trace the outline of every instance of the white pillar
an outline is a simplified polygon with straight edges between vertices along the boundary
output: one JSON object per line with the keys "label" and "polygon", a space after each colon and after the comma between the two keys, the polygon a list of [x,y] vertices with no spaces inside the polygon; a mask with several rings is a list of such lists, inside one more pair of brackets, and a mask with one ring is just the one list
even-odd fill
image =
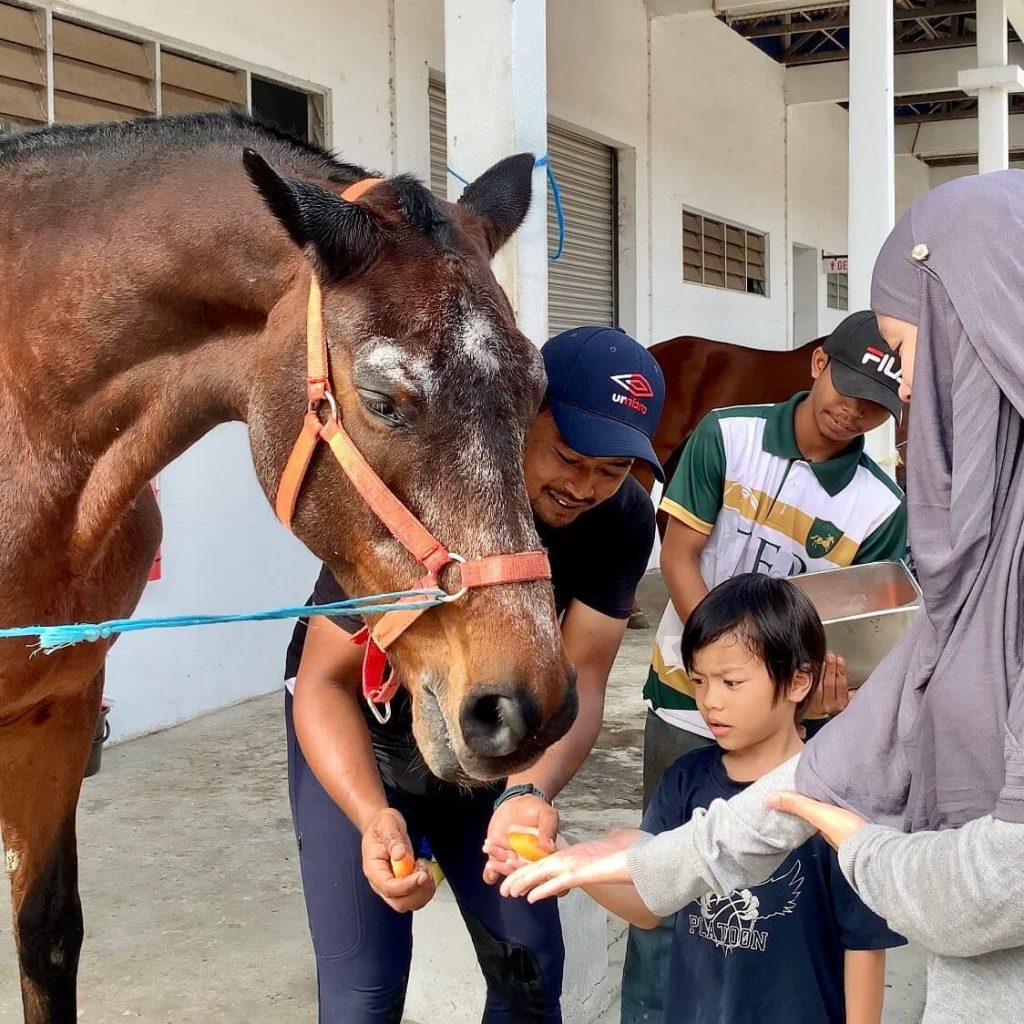
{"label": "white pillar", "polygon": [[977,68],[960,71],[957,82],[963,90],[978,96],[978,135],[979,173],[1004,170],[1009,166],[1009,139],[1008,94],[1024,87],[1024,76],[1018,66],[1008,66],[1007,20],[1012,5],[1016,15],[1020,0],[977,0],[976,8],[977,40]]}
{"label": "white pillar", "polygon": [[[1009,165],[1008,91],[1003,85],[978,89],[979,173],[1007,169]],[[1008,38],[1005,0],[977,0],[976,7],[977,57],[978,68],[1002,68],[1008,64]]]}
{"label": "white pillar", "polygon": [[[851,311],[870,308],[870,281],[875,260],[882,245],[894,225],[895,197],[892,0],[857,0],[850,4],[849,59],[849,204],[848,208],[849,300]],[[895,431],[891,420],[867,436],[867,447],[870,454],[891,473],[895,472]]]}
{"label": "white pillar", "polygon": [[[546,39],[546,0],[445,0],[445,65],[448,166],[470,181],[506,155],[528,151],[539,157],[547,152]],[[495,273],[510,298],[520,329],[538,346],[547,339],[547,282],[546,171],[538,166],[533,175],[533,202],[524,224],[495,260]],[[454,199],[461,190],[461,184],[449,175],[449,198]]]}

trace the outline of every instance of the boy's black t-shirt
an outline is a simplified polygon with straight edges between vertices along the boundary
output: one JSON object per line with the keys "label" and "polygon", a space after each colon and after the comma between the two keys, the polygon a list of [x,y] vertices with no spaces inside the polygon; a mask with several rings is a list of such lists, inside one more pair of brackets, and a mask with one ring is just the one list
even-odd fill
{"label": "boy's black t-shirt", "polygon": [[[843,1024],[845,1020],[844,951],[892,948],[906,943],[860,900],[840,870],[835,852],[817,835],[789,855],[766,882],[720,898],[711,892],[676,913],[664,1024]],[[708,807],[716,798],[728,799],[747,787],[728,777],[719,746],[708,746],[681,757],[665,773],[643,819],[642,830],[656,835],[687,823],[696,809]]]}
{"label": "boy's black t-shirt", "polygon": [[[560,617],[574,599],[612,618],[625,619],[630,615],[637,585],[647,568],[655,533],[655,514],[651,500],[638,481],[629,475],[615,494],[564,527],[554,528],[537,521],[536,527],[549,556],[556,607]],[[419,757],[412,733],[411,705],[405,690],[401,688],[392,703],[392,717],[386,725],[379,724],[364,705],[364,715],[371,732],[373,744],[384,783],[414,793],[425,792],[430,781]],[[323,565],[308,604],[316,605],[343,601],[347,596],[328,568]],[[297,621],[286,655],[285,679],[293,679],[297,673],[306,636],[307,619]],[[356,633],[364,623],[357,617],[337,616],[330,619],[347,632]]]}

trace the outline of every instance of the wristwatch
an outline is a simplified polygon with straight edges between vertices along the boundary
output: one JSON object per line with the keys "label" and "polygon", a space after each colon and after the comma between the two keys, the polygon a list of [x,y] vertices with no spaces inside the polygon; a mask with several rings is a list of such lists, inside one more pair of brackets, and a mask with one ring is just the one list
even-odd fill
{"label": "wristwatch", "polygon": [[512,786],[503,791],[497,798],[494,803],[495,810],[503,803],[518,796],[527,795],[537,796],[550,805],[552,802],[545,793],[533,785],[528,783],[523,783]]}

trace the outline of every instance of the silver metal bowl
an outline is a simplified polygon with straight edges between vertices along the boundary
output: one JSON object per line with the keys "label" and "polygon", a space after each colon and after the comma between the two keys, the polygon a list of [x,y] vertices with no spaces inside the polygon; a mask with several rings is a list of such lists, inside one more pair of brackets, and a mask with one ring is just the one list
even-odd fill
{"label": "silver metal bowl", "polygon": [[902,560],[853,566],[792,577],[789,581],[804,591],[815,606],[824,624],[829,649],[845,659],[849,687],[859,687],[907,630],[922,601],[920,587]]}

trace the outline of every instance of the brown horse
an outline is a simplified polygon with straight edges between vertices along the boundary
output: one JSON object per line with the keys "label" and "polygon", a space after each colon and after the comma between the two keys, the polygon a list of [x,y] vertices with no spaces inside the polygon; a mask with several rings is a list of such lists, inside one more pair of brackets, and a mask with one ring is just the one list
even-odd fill
{"label": "brown horse", "polygon": [[[313,274],[319,281],[339,418],[368,462],[436,537],[469,559],[538,548],[521,467],[525,434],[542,398],[545,377],[537,351],[516,329],[508,301],[490,272],[490,258],[520,224],[529,206],[532,157],[503,160],[474,183],[457,206],[438,202],[412,178],[388,178],[351,203],[338,194],[368,173],[232,115],[196,115],[81,128],[55,127],[0,140],[0,443],[4,447],[0,484],[0,626],[103,620],[130,614],[143,588],[161,532],[148,480],[216,424],[234,419],[247,422],[256,475],[271,501],[306,411],[306,312]],[[77,887],[75,809],[101,697],[106,641],[32,658],[23,640],[0,642],[0,810],[27,1022],[70,1022],[76,1019],[75,981],[83,930]],[[416,735],[430,769],[448,780],[494,779],[525,766],[569,727],[576,706],[572,675],[562,652],[550,585],[536,581],[481,589],[425,614],[392,648],[394,664],[412,696]],[[353,594],[406,589],[423,571],[374,516],[321,444],[300,492],[292,529]]]}

